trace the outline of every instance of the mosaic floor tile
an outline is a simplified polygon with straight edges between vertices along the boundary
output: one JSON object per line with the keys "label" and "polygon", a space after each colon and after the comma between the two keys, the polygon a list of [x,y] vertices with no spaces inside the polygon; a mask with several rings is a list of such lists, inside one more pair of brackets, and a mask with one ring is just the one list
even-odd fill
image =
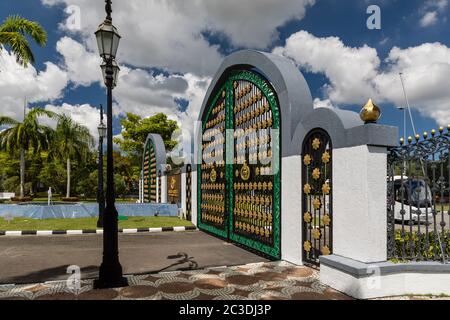
{"label": "mosaic floor tile", "polygon": [[71,300],[171,300],[272,300],[295,299],[348,299],[350,298],[323,285],[319,281],[318,271],[304,267],[298,267],[285,262],[273,262],[271,263],[256,263],[243,266],[214,268],[203,270],[168,272],[157,274],[128,276],[129,287],[115,289],[93,290],[93,280],[83,280],[77,290],[71,290],[64,281],[41,284],[0,286],[0,299]]}

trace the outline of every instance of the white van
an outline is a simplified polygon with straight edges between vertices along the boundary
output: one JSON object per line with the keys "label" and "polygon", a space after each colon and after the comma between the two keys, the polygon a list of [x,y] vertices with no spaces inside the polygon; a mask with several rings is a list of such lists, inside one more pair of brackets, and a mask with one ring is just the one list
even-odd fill
{"label": "white van", "polygon": [[[430,188],[423,179],[409,178],[403,175],[403,179],[399,176],[395,176],[394,181],[388,180],[388,200],[393,200],[394,212],[395,221],[402,221],[409,222],[411,219],[414,223],[418,223],[420,218],[420,223],[431,223],[433,220],[434,206],[435,202],[432,196],[432,193]],[[403,208],[405,213],[403,218],[401,212],[402,208],[402,181],[404,186],[403,195]],[[390,194],[393,190],[394,195]],[[394,184],[392,189],[392,183]]]}

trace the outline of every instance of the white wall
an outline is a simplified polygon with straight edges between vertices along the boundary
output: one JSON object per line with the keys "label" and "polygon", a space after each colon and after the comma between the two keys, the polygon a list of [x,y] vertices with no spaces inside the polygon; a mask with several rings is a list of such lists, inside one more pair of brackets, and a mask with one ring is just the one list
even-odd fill
{"label": "white wall", "polygon": [[192,197],[192,202],[191,206],[192,210],[191,215],[191,220],[194,225],[198,226],[197,219],[197,171],[192,171],[191,181],[192,185],[192,193],[191,191]]}
{"label": "white wall", "polygon": [[161,178],[161,203],[167,203],[167,177],[166,175],[162,175]]}
{"label": "white wall", "polygon": [[282,158],[282,164],[281,211],[281,256],[283,260],[299,265],[302,264],[302,187],[302,166],[301,155]]}
{"label": "white wall", "polygon": [[387,186],[386,182],[387,168],[387,152],[385,147],[361,146],[333,150],[333,253],[341,256],[368,263],[383,261],[387,260],[387,219],[386,208]]}
{"label": "white wall", "polygon": [[361,299],[407,295],[413,294],[418,295],[439,295],[443,294],[450,295],[450,273],[412,272],[402,272],[378,276],[375,272],[374,276],[369,277],[357,278],[349,274],[325,265],[321,265],[320,272],[320,281],[324,284],[353,297]]}
{"label": "white wall", "polygon": [[183,172],[181,174],[181,208],[183,212],[184,217],[183,218],[185,217],[187,209],[186,206],[186,174],[187,173]]}

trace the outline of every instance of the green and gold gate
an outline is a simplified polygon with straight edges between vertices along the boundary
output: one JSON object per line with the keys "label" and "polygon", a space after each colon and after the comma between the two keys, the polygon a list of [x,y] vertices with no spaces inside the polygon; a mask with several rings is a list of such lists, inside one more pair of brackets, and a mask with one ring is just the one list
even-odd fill
{"label": "green and gold gate", "polygon": [[281,176],[280,153],[280,119],[278,99],[270,83],[260,74],[253,70],[241,70],[230,72],[218,90],[214,91],[202,117],[202,135],[201,162],[198,166],[198,225],[201,229],[239,244],[275,259],[280,259],[280,184]]}
{"label": "green and gold gate", "polygon": [[144,202],[149,203],[156,203],[157,199],[157,174],[156,170],[157,170],[156,156],[155,147],[150,139],[145,147],[143,170],[144,177]]}
{"label": "green and gold gate", "polygon": [[302,172],[303,182],[303,208],[302,212],[303,216],[303,259],[305,263],[310,263],[315,265],[319,265],[319,256],[331,254],[332,250],[332,148],[331,141],[328,134],[323,130],[319,129],[315,129],[307,135],[304,141],[303,150],[303,168]]}

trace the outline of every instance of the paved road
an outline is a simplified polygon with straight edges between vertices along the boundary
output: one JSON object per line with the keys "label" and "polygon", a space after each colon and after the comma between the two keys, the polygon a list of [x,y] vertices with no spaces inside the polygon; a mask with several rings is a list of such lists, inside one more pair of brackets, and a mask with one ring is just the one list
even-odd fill
{"label": "paved road", "polygon": [[[258,262],[263,262],[267,260],[240,248],[199,231],[190,232],[172,232],[153,234],[119,234],[120,258],[123,268],[124,274],[141,274],[162,271],[188,270],[209,267],[239,265]],[[33,283],[57,280],[64,280],[68,278],[66,271],[68,266],[75,265],[80,266],[82,278],[95,278],[98,274],[98,267],[101,263],[102,247],[102,235],[63,236],[44,236],[0,237],[0,284],[23,283]],[[189,255],[187,259],[176,255],[180,253]]]}

